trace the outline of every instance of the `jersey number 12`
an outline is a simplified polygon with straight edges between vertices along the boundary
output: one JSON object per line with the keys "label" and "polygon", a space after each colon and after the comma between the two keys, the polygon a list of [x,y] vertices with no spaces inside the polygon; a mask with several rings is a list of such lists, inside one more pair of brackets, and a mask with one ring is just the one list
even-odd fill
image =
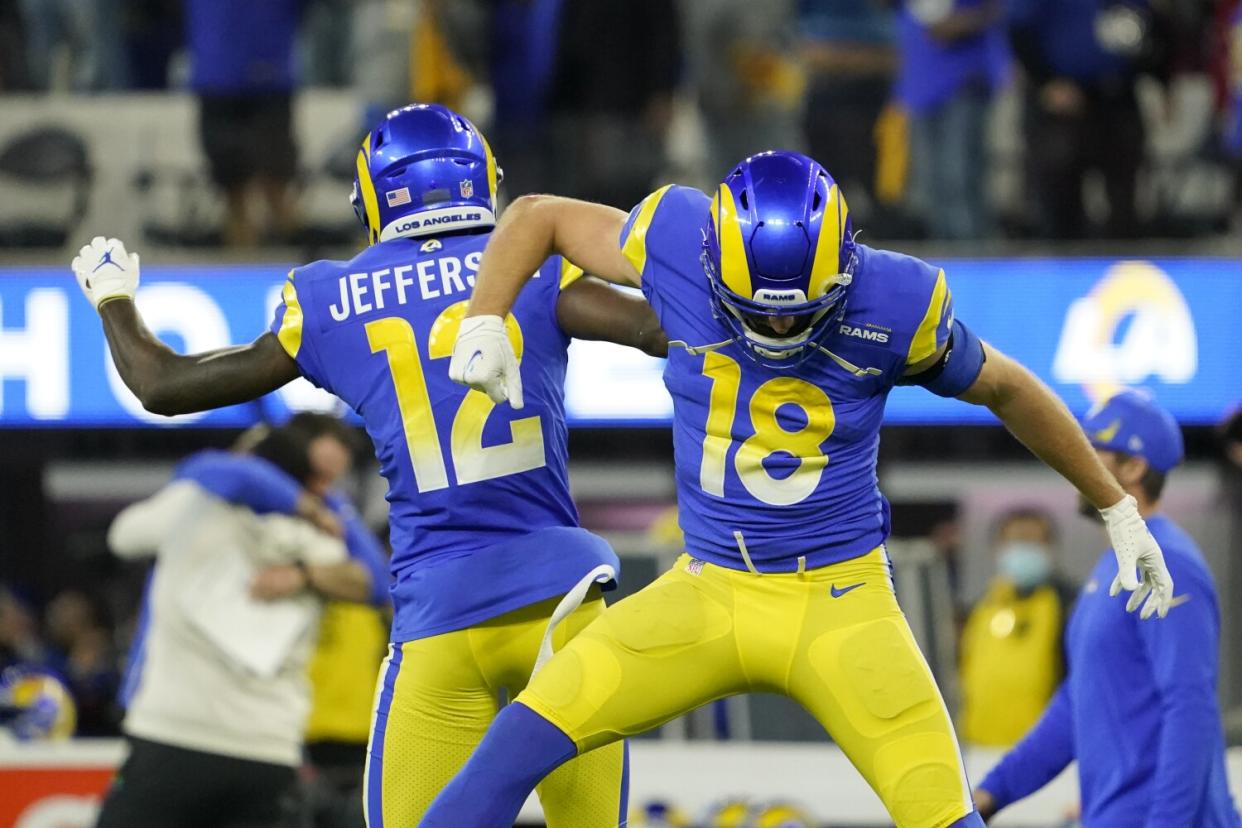
{"label": "jersey number 12", "polygon": [[[419,491],[426,492],[447,488],[449,478],[413,326],[402,317],[390,317],[366,323],[365,329],[372,354],[386,353],[407,444]],[[457,485],[501,477],[543,467],[546,463],[541,421],[538,415],[513,420],[510,424],[510,442],[486,447],[482,444],[484,425],[496,406],[486,394],[472,389],[467,392],[453,419],[450,440],[450,448]],[[428,355],[432,360],[450,357],[467,302],[463,301],[450,306],[437,317],[429,332]],[[521,360],[523,339],[521,330],[515,318],[510,314],[505,323],[517,358]]]}

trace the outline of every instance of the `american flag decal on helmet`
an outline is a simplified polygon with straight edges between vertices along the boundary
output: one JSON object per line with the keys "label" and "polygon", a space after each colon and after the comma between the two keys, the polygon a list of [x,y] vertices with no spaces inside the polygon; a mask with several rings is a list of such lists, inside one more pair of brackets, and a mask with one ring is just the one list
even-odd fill
{"label": "american flag decal on helmet", "polygon": [[411,203],[412,201],[408,187],[402,187],[395,190],[385,192],[388,207],[394,207]]}
{"label": "american flag decal on helmet", "polygon": [[473,181],[469,179],[460,181],[459,186],[460,193],[462,198],[471,198],[474,194],[474,188]]}

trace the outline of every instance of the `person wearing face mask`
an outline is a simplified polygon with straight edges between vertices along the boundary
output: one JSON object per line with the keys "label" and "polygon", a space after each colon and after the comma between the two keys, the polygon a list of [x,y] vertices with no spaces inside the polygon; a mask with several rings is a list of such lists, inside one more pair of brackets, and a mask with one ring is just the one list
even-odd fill
{"label": "person wearing face mask", "polygon": [[[1125,389],[1090,411],[1082,426],[1102,461],[1134,500],[1163,551],[1177,586],[1168,616],[1156,623],[1125,615],[1123,606],[1107,602],[1105,586],[1114,575],[1103,556],[1082,589],[1066,629],[1067,676],[1038,722],[981,782],[973,795],[983,819],[1040,789],[1076,759],[1084,828],[1242,828],[1226,775],[1224,734],[1217,695],[1221,617],[1214,580],[1194,539],[1162,512],[1161,499],[1167,476],[1183,459],[1183,439],[1177,421],[1147,394]],[[1142,602],[1146,588],[1142,586],[1130,601]]]}
{"label": "person wearing face mask", "polygon": [[1007,511],[997,520],[993,538],[998,573],[967,619],[961,642],[961,682],[963,702],[960,724],[964,740],[979,745],[1011,747],[1038,719],[1063,676],[1061,639],[1070,593],[1056,575],[1053,560],[1057,529],[1051,516],[1040,509],[1025,507]]}

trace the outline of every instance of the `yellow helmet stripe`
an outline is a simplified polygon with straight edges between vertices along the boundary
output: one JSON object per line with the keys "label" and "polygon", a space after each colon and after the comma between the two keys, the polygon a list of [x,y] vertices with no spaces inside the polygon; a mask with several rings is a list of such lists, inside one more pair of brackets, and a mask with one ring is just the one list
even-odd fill
{"label": "yellow helmet stripe", "polygon": [[937,351],[938,343],[938,332],[951,295],[947,283],[944,270],[940,268],[925,315],[911,342],[907,358],[907,365],[913,365],[927,359]]}
{"label": "yellow helmet stripe", "polygon": [[496,161],[489,144],[481,132],[476,127],[475,131],[479,138],[485,153],[489,193],[489,197],[491,201],[491,207],[494,213],[497,205],[498,191],[498,178]]}
{"label": "yellow helmet stripe", "polygon": [[371,136],[368,132],[356,160],[357,175],[360,192],[368,219],[370,243],[374,244],[378,241],[381,230],[378,199],[370,173],[369,166],[369,161],[371,154]]}
{"label": "yellow helmet stripe", "polygon": [[727,184],[722,183],[717,194],[712,214],[716,227],[717,239],[721,253],[721,277],[728,288],[736,294],[749,299],[753,296],[752,283],[734,197]]}
{"label": "yellow helmet stripe", "polygon": [[649,195],[640,203],[638,213],[621,245],[622,253],[642,278],[647,258],[646,236],[660,201],[673,185],[666,185]]}
{"label": "yellow helmet stripe", "polygon": [[282,299],[285,305],[285,311],[277,337],[279,342],[290,357],[296,358],[302,341],[303,314],[294,283],[294,270],[290,270],[282,292]]}
{"label": "yellow helmet stripe", "polygon": [[808,301],[823,297],[835,283],[834,277],[841,272],[840,255],[844,237],[848,208],[838,186],[834,183],[830,189],[827,200],[823,207],[824,212],[819,235],[815,250],[809,285]]}

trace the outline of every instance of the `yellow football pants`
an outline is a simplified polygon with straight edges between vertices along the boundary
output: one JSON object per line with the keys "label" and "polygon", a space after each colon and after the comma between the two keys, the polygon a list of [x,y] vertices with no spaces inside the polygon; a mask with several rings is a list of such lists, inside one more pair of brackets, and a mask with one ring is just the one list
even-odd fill
{"label": "yellow football pants", "polygon": [[621,738],[646,731],[712,700],[739,693],[757,691],[782,693],[801,703],[820,722],[883,801],[898,828],[942,828],[972,812],[971,796],[952,725],[937,687],[894,596],[886,554],[882,548],[856,559],[802,573],[760,575],[705,564],[683,555],[671,569],[646,588],[609,608],[544,666],[517,700],[551,721],[574,740],[582,754]]}
{"label": "yellow football pants", "polygon": [[[520,609],[467,629],[393,645],[380,670],[364,788],[364,807],[369,828],[409,828],[418,824],[432,800],[468,759],[498,711],[500,695],[511,698],[527,685],[550,616],[558,602],[557,598]],[[624,745],[618,743],[571,760],[546,778],[537,789],[549,828],[615,828],[620,821],[626,760]],[[552,644],[557,650],[604,611],[604,602],[594,587],[587,600],[557,627]]]}

